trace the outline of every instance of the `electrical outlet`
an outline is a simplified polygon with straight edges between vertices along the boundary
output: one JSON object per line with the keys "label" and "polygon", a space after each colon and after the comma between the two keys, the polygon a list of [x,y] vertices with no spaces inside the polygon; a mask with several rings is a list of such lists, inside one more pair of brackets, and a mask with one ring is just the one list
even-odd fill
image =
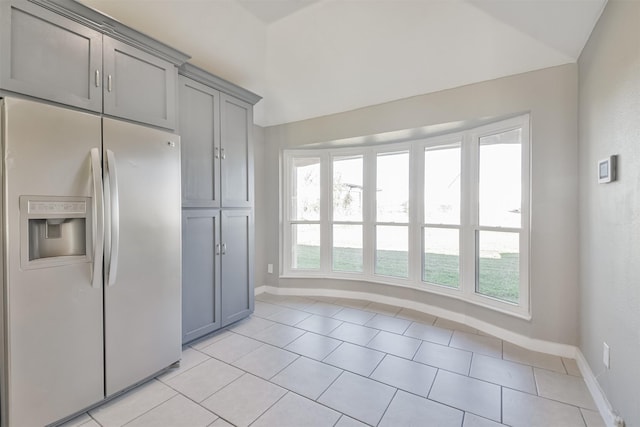
{"label": "electrical outlet", "polygon": [[268,264],[267,268],[267,272],[270,274],[273,274],[273,264]]}
{"label": "electrical outlet", "polygon": [[609,369],[610,367],[610,349],[609,345],[605,342],[603,344],[603,362],[606,368]]}

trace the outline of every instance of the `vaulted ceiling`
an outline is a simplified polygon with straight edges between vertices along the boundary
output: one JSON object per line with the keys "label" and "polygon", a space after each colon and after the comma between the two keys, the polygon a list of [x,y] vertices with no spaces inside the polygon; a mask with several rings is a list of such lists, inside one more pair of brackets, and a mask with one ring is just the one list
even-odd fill
{"label": "vaulted ceiling", "polygon": [[265,126],[306,119],[543,68],[576,62],[607,0],[85,0],[81,1],[190,55],[194,64],[263,96],[255,111],[256,123]]}

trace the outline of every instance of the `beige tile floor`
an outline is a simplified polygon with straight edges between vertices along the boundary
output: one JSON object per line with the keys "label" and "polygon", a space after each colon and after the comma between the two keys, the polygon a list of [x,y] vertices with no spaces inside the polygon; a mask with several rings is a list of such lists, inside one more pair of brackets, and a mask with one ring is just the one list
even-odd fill
{"label": "beige tile floor", "polygon": [[185,347],[181,366],[69,422],[65,426],[101,426],[218,427],[229,426],[280,427],[331,426],[339,427],[372,426],[437,426],[478,427],[491,426],[592,427],[604,424],[573,360],[526,350],[463,325],[407,309],[363,301],[327,298],[286,297],[263,294],[256,297],[255,312],[250,318]]}

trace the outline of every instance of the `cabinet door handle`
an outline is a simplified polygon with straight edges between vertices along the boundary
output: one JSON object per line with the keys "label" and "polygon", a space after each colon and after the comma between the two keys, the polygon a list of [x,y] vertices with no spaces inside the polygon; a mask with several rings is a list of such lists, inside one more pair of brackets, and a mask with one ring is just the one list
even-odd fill
{"label": "cabinet door handle", "polygon": [[226,159],[225,150],[226,149],[222,148],[220,149],[221,155],[221,157],[222,159]]}
{"label": "cabinet door handle", "polygon": [[218,255],[220,255],[220,249],[221,245],[220,244],[216,244],[215,254]]}
{"label": "cabinet door handle", "polygon": [[100,72],[97,68],[95,71],[95,85],[96,87],[100,87]]}
{"label": "cabinet door handle", "polygon": [[226,255],[227,246],[226,243],[223,243],[222,246],[222,255]]}
{"label": "cabinet door handle", "polygon": [[220,157],[219,152],[219,148],[217,147],[215,147],[215,159],[219,159]]}
{"label": "cabinet door handle", "polygon": [[108,92],[111,92],[112,90],[112,76],[110,75],[108,75],[107,82],[107,88]]}

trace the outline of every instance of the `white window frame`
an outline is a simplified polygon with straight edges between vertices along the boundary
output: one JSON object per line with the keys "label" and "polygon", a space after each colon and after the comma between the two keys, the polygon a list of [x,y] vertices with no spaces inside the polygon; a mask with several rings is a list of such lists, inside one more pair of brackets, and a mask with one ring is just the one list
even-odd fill
{"label": "white window frame", "polygon": [[[530,180],[530,120],[529,113],[471,129],[413,141],[346,148],[301,149],[283,150],[281,202],[282,229],[280,278],[325,278],[355,280],[401,286],[444,295],[525,319],[530,319]],[[427,224],[424,217],[424,154],[427,147],[459,144],[461,151],[461,218],[458,226],[432,224],[441,228],[455,228],[460,230],[460,256],[459,289],[423,282],[423,231]],[[408,241],[409,259],[409,270],[407,278],[384,276],[375,274],[376,201],[375,197],[377,154],[408,151],[410,164]],[[522,128],[521,149],[522,196],[521,207],[521,228],[484,227],[478,225],[479,175],[479,142],[481,137],[516,129]],[[363,273],[333,271],[333,225],[347,223],[343,221],[333,221],[333,158],[357,155],[363,157],[363,210],[362,214],[363,244]],[[520,266],[519,302],[515,304],[480,294],[476,292],[476,233],[477,229],[492,231],[505,231],[519,233],[520,251]],[[293,159],[298,157],[320,158],[320,221],[307,221],[291,220],[290,216],[293,164]],[[293,224],[320,224],[320,268],[316,270],[292,269],[291,229]]]}

